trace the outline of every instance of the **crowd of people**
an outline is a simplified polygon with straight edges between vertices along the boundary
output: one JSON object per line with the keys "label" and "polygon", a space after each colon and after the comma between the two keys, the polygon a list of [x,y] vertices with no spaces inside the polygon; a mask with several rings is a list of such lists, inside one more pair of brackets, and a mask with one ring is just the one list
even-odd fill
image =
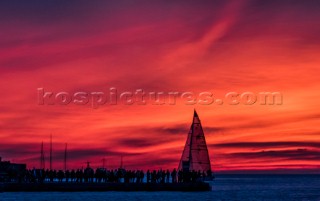
{"label": "crowd of people", "polygon": [[184,171],[173,169],[172,171],[166,170],[148,170],[145,172],[142,170],[126,170],[121,168],[112,170],[108,170],[103,168],[98,168],[95,170],[89,167],[84,169],[70,170],[62,171],[64,170],[48,170],[36,169],[26,170],[22,172],[8,174],[8,181],[29,182],[76,182],[80,183],[85,182],[108,182],[137,183],[171,183],[194,182],[202,181],[208,178],[212,178],[212,174],[210,170],[206,172],[197,171]]}

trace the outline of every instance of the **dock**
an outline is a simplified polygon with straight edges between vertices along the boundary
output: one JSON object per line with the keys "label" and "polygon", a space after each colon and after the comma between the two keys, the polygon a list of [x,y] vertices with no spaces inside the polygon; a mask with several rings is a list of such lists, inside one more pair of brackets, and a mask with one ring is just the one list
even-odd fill
{"label": "dock", "polygon": [[64,183],[14,183],[0,183],[0,192],[55,192],[71,192],[90,191],[94,192],[113,191],[187,191],[185,192],[194,191],[211,191],[211,187],[209,183],[204,182],[186,183]]}

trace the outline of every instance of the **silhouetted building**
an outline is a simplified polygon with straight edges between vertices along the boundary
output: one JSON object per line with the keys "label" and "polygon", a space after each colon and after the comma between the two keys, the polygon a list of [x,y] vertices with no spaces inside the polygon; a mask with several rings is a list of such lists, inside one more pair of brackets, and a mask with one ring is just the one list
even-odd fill
{"label": "silhouetted building", "polygon": [[22,174],[26,171],[26,164],[22,164],[12,163],[9,161],[2,161],[2,159],[0,156],[0,181],[7,181],[12,179],[17,180],[20,178],[21,178]]}

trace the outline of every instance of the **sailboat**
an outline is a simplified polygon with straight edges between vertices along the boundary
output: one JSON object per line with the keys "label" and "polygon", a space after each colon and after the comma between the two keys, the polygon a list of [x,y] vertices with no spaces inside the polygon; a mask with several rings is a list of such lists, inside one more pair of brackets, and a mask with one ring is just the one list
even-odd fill
{"label": "sailboat", "polygon": [[179,165],[178,170],[185,172],[189,172],[194,171],[198,172],[199,171],[206,174],[205,180],[211,180],[213,179],[210,160],[207,146],[204,134],[200,120],[196,110],[194,110],[193,121],[191,125],[190,131],[189,131],[186,143],[181,157]]}

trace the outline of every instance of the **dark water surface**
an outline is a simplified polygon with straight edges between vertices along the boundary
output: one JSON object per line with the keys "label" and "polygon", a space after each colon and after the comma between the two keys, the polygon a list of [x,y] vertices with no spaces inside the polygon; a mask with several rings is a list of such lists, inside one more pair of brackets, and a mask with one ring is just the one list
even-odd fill
{"label": "dark water surface", "polygon": [[214,189],[210,192],[78,192],[74,193],[58,192],[51,192],[27,193],[23,192],[19,193],[0,193],[0,201],[39,201],[67,201],[72,200],[79,201],[86,200],[90,201],[111,200],[149,200],[156,201],[179,200],[196,200],[239,201],[264,200],[273,201],[281,200],[288,201],[320,201],[320,175],[217,175],[215,181],[211,183]]}

